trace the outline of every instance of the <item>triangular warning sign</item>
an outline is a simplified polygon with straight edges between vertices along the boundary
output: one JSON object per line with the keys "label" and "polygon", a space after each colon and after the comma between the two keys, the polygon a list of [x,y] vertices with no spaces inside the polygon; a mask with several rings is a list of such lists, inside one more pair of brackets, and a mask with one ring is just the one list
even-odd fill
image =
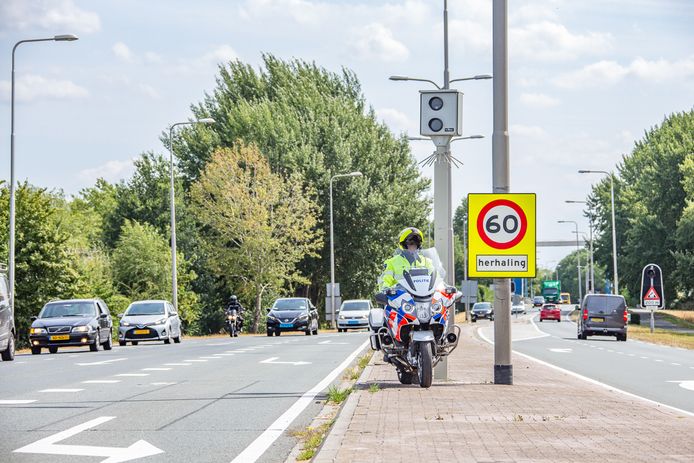
{"label": "triangular warning sign", "polygon": [[652,285],[644,297],[644,300],[649,301],[659,301],[660,297],[657,292],[653,286]]}

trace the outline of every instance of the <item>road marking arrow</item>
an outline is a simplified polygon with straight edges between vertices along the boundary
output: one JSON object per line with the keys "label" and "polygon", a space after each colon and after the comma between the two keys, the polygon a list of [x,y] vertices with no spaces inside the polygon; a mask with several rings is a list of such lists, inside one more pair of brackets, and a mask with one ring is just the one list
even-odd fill
{"label": "road marking arrow", "polygon": [[50,454],[55,455],[89,456],[108,457],[100,463],[120,463],[163,453],[163,451],[143,440],[139,440],[130,446],[125,448],[70,445],[55,444],[76,435],[88,429],[98,426],[115,418],[111,416],[100,417],[45,438],[14,451],[16,453]]}
{"label": "road marking arrow", "polygon": [[108,360],[95,362],[85,363],[76,363],[76,365],[80,366],[84,366],[103,365],[121,361],[127,360],[127,358],[116,358],[118,359],[114,359]]}
{"label": "road marking arrow", "polygon": [[678,383],[680,387],[690,390],[694,391],[694,380],[683,380],[681,381],[669,381],[667,382],[674,383]]}
{"label": "road marking arrow", "polygon": [[271,358],[261,361],[258,363],[269,364],[281,364],[302,365],[307,365],[312,363],[310,362],[300,361],[296,362],[276,361],[279,357],[271,357]]}

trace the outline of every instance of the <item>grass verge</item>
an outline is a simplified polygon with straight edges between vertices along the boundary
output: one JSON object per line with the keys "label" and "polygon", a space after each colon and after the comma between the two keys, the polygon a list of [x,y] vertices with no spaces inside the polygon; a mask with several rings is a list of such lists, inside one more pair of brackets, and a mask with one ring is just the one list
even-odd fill
{"label": "grass verge", "polygon": [[349,395],[353,390],[350,386],[344,389],[340,389],[338,386],[331,385],[328,390],[327,395],[327,402],[331,402],[337,404],[342,403]]}
{"label": "grass verge", "polygon": [[650,327],[637,325],[629,325],[628,330],[628,334],[629,338],[674,347],[679,347],[689,349],[694,349],[694,334],[676,332],[671,330],[655,329],[654,333],[650,333]]}
{"label": "grass verge", "polygon": [[315,428],[309,427],[305,431],[294,432],[293,436],[303,442],[303,447],[297,458],[298,461],[307,461],[314,457],[316,451],[323,441],[334,422],[334,417],[332,420],[321,425]]}

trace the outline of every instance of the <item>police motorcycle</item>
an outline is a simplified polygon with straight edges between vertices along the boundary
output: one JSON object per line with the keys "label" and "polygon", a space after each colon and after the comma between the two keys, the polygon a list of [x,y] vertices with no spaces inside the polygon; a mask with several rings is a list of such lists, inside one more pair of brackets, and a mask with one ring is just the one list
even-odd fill
{"label": "police motorcycle", "polygon": [[226,327],[229,333],[230,337],[237,337],[239,330],[238,324],[239,318],[238,313],[236,309],[226,310]]}
{"label": "police motorcycle", "polygon": [[385,307],[372,309],[369,316],[369,324],[372,331],[370,337],[371,349],[383,351],[385,360],[396,367],[399,381],[403,384],[413,384],[416,380],[421,387],[426,388],[431,386],[433,379],[433,368],[456,348],[460,337],[460,328],[449,324],[449,314],[455,303],[462,295],[455,288],[444,283],[445,273],[435,247],[418,251],[426,264],[420,268],[413,268],[404,272],[397,285],[375,295],[376,301]]}

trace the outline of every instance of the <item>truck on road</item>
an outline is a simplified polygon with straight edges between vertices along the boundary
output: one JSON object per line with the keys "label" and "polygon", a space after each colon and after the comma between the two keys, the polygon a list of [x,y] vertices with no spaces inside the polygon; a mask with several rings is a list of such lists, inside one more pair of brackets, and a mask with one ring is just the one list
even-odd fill
{"label": "truck on road", "polygon": [[561,283],[559,280],[547,280],[542,282],[541,295],[545,298],[545,302],[550,303],[560,303]]}

